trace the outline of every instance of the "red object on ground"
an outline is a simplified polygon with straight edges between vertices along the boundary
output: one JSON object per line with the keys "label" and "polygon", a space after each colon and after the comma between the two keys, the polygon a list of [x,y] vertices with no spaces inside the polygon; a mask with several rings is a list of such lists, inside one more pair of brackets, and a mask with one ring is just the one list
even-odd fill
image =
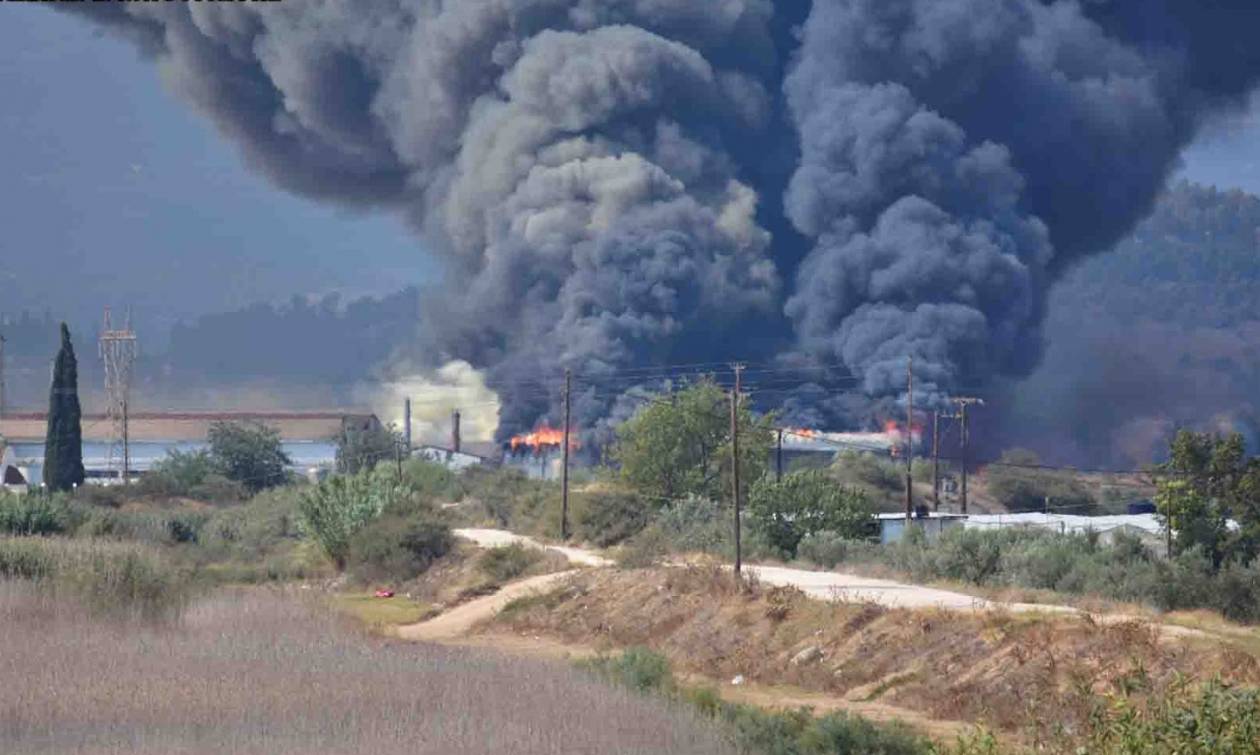
{"label": "red object on ground", "polygon": [[375,592],[375,598],[390,598],[394,597],[395,593],[391,590],[385,589],[380,589]]}

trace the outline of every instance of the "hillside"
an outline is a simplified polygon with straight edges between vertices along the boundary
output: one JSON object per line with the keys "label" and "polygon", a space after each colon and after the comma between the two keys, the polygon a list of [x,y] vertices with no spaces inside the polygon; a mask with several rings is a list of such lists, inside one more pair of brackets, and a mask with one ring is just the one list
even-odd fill
{"label": "hillside", "polygon": [[[1245,685],[1260,682],[1260,659],[1234,643],[1179,638],[1140,621],[1100,622],[1081,616],[891,609],[864,602],[826,602],[808,599],[799,590],[757,585],[738,591],[727,572],[705,568],[675,568],[640,571],[599,570],[584,572],[551,591],[511,602],[483,631],[562,641],[572,647],[604,651],[645,646],[666,655],[677,670],[700,682],[721,685],[724,696],[775,706],[807,704],[818,710],[842,710],[915,723],[923,731],[949,739],[964,724],[978,724],[997,732],[1004,741],[1051,744],[1053,752],[1070,751],[1074,736],[1089,728],[1091,716],[1117,694],[1129,695],[1131,700],[1156,699],[1186,681],[1224,680]],[[732,678],[749,687],[747,695],[731,687]]]}
{"label": "hillside", "polygon": [[1045,328],[1048,350],[1038,371],[1014,388],[1000,432],[1003,446],[1020,445],[1036,449],[1046,461],[1116,466],[1140,465],[1158,457],[1158,449],[1173,428],[1187,426],[1239,430],[1256,440],[1260,419],[1260,269],[1260,199],[1240,191],[1226,191],[1181,182],[1164,195],[1149,218],[1113,251],[1079,265],[1052,291]]}

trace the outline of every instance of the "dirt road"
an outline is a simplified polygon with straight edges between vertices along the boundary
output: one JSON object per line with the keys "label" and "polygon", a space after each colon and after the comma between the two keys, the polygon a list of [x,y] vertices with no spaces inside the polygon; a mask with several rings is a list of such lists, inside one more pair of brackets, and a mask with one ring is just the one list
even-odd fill
{"label": "dirt road", "polygon": [[563,555],[576,564],[597,567],[612,566],[612,561],[588,550],[561,546],[545,545],[531,538],[515,534],[508,531],[492,529],[455,529],[454,534],[485,548],[500,547],[518,543],[526,546],[555,552]]}
{"label": "dirt road", "polygon": [[[999,608],[1016,611],[1072,612],[1077,610],[1062,606],[1031,604],[1000,604],[975,596],[932,588],[835,572],[823,572],[770,566],[746,565],[746,569],[763,583],[776,586],[794,586],[816,599],[875,603],[892,608],[942,608],[952,610],[985,610]],[[545,545],[531,538],[500,530],[488,529],[459,529],[454,533],[483,547],[495,547],[516,543],[561,553],[577,564],[597,567],[610,566],[612,561],[594,552],[578,548]]]}
{"label": "dirt road", "polygon": [[[764,584],[775,586],[794,586],[814,599],[872,603],[891,608],[922,609],[941,609],[955,611],[1007,611],[1015,613],[1041,613],[1081,615],[1099,623],[1111,625],[1132,622],[1151,622],[1149,617],[1118,613],[1095,614],[1065,605],[999,602],[957,592],[881,579],[868,578],[850,574],[748,564],[743,567]],[[507,586],[500,593],[464,605],[430,622],[404,629],[417,632],[455,632],[441,637],[454,637],[481,621],[491,618],[510,600],[533,591],[544,591],[572,572],[534,578]],[[595,552],[579,548],[546,545],[531,538],[501,530],[487,529],[458,529],[454,533],[483,547],[495,547],[516,543],[564,554],[572,563],[594,567],[612,566],[613,562]],[[1157,629],[1164,638],[1216,638],[1212,632],[1181,626],[1156,622]],[[425,639],[416,635],[411,639]]]}
{"label": "dirt road", "polygon": [[464,636],[479,622],[492,618],[510,602],[521,597],[544,592],[576,572],[566,571],[525,579],[505,586],[494,594],[467,602],[428,621],[397,628],[397,636],[406,640],[439,642],[453,640]]}

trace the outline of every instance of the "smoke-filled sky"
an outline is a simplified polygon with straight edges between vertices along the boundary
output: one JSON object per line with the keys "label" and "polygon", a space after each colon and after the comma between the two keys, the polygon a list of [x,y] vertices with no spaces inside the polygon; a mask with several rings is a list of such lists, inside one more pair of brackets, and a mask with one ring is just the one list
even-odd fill
{"label": "smoke-filled sky", "polygon": [[[460,0],[395,0],[369,4],[291,0],[281,4],[75,4],[63,6],[110,35],[60,55],[48,52],[85,33],[79,19],[8,3],[0,43],[45,63],[9,67],[6,133],[6,195],[22,197],[22,219],[3,239],[0,279],[17,277],[25,249],[40,248],[18,301],[83,303],[82,290],[61,276],[69,269],[93,293],[110,279],[183,309],[304,290],[379,288],[389,274],[432,277],[435,259],[446,270],[448,295],[431,302],[422,352],[483,367],[504,400],[504,430],[519,429],[555,408],[535,382],[560,366],[611,376],[630,365],[755,357],[791,364],[837,364],[871,399],[895,400],[909,354],[927,395],[941,397],[999,375],[1024,375],[1038,364],[1046,293],[1070,263],[1109,248],[1143,217],[1189,145],[1196,169],[1224,181],[1213,148],[1245,125],[1212,126],[1243,107],[1260,71],[1255,38],[1260,12],[1225,3],[992,0]],[[578,405],[587,422],[607,413],[609,398],[590,390]],[[152,63],[172,96],[202,118],[195,120],[154,91]],[[120,40],[141,51],[148,64],[125,62]],[[414,235],[404,238],[388,218],[404,217]],[[387,219],[346,218],[347,208]],[[1241,158],[1238,183],[1253,179]],[[262,190],[254,175],[284,192]]]}
{"label": "smoke-filled sky", "polygon": [[24,309],[95,326],[106,303],[133,305],[151,351],[159,348],[173,322],[265,301],[287,301],[291,295],[339,291],[348,296],[390,293],[437,275],[435,266],[399,221],[382,214],[353,213],[279,191],[243,163],[239,152],[163,85],[158,69],[140,58],[134,48],[82,21],[26,4],[0,3],[0,130],[0,197],[0,314],[14,315]]}

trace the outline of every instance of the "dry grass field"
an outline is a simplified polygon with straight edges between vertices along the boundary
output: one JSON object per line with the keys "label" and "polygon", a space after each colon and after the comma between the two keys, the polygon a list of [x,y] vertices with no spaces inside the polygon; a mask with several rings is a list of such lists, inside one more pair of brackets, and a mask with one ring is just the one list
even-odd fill
{"label": "dry grass field", "polygon": [[526,755],[549,753],[730,753],[719,734],[706,724],[647,699],[603,685],[565,667],[445,648],[392,642],[354,629],[348,620],[322,616],[288,594],[255,590],[221,594],[194,603],[180,622],[163,626],[106,619],[36,591],[30,583],[0,582],[0,753],[135,754],[139,755],[222,753],[317,755],[328,753],[418,754],[507,753]]}

